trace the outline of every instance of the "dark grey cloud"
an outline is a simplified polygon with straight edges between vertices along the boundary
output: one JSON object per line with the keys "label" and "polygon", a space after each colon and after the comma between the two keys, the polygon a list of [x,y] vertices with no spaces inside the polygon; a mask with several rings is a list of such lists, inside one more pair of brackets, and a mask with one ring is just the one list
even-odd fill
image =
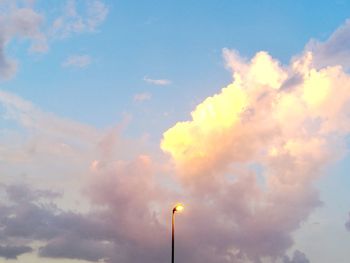
{"label": "dark grey cloud", "polygon": [[[111,234],[108,230],[103,228],[103,222],[98,221],[98,216],[92,215],[87,215],[71,212],[64,212],[51,202],[51,197],[56,197],[56,193],[48,191],[33,190],[24,185],[12,185],[1,188],[6,191],[8,204],[1,203],[0,208],[0,236],[3,237],[2,242],[16,242],[26,240],[28,245],[33,241],[47,241],[46,245],[39,249],[39,255],[45,257],[74,258],[84,259],[94,261],[102,259],[107,253],[111,249],[111,245],[105,242],[105,238],[111,238]],[[13,246],[5,245],[1,251],[0,256],[7,258],[13,258],[22,253],[30,252],[29,246]],[[44,198],[45,203],[39,202]]]}
{"label": "dark grey cloud", "polygon": [[280,89],[288,91],[290,89],[291,89],[296,86],[303,82],[303,77],[299,74],[293,74],[293,75],[289,77],[289,78],[285,80]]}
{"label": "dark grey cloud", "polygon": [[23,254],[28,253],[33,251],[33,249],[29,246],[8,246],[10,245],[2,246],[0,244],[0,257],[2,257],[6,259],[17,259],[17,257]]}
{"label": "dark grey cloud", "polygon": [[283,262],[286,263],[310,263],[310,261],[303,252],[299,251],[300,250],[295,250],[291,259],[289,257],[285,257]]}
{"label": "dark grey cloud", "polygon": [[42,257],[59,258],[82,259],[89,261],[96,261],[100,260],[109,259],[113,253],[114,248],[114,244],[111,242],[91,239],[80,237],[74,233],[67,233],[64,235],[57,235],[58,237],[53,239],[49,241],[47,245],[39,249],[39,255]]}
{"label": "dark grey cloud", "polygon": [[12,184],[14,185],[9,185],[5,187],[5,190],[8,197],[10,201],[17,202],[17,203],[22,202],[27,202],[34,201],[38,199],[42,198],[50,200],[61,197],[62,196],[60,193],[48,190],[36,190],[30,189],[27,185],[23,184]]}
{"label": "dark grey cloud", "polygon": [[345,228],[349,231],[350,231],[350,212],[349,215],[348,219],[345,224]]}
{"label": "dark grey cloud", "polygon": [[[133,190],[142,194],[141,188],[147,191],[147,185],[141,180],[140,182],[134,181],[130,185],[122,184],[113,197],[104,196],[105,200],[97,200],[108,208],[101,208],[88,213],[82,213],[61,210],[54,203],[52,198],[56,198],[56,193],[48,191],[36,190],[24,185],[10,185],[1,187],[2,195],[6,197],[4,202],[0,203],[0,245],[3,245],[3,251],[0,256],[5,258],[14,257],[23,253],[29,252],[33,250],[22,250],[18,248],[27,247],[34,241],[40,241],[46,243],[37,250],[39,257],[81,259],[90,261],[117,262],[133,262],[142,260],[148,263],[167,260],[168,252],[167,236],[162,227],[147,209],[147,200],[135,195],[135,200],[122,199],[124,195]],[[101,181],[106,193],[110,195],[113,190],[112,185],[107,185],[108,181]],[[25,244],[22,247],[16,244]],[[100,193],[99,198],[104,194]]]}
{"label": "dark grey cloud", "polygon": [[[34,189],[25,185],[7,185],[0,188],[4,201],[0,206],[0,245],[28,246],[32,241],[40,241],[45,244],[36,251],[40,257],[82,259],[94,262],[99,261],[111,263],[124,262],[140,262],[151,263],[168,261],[170,254],[170,212],[172,200],[187,200],[185,213],[177,215],[176,247],[177,251],[176,256],[179,261],[197,263],[259,262],[263,256],[278,258],[283,256],[285,252],[293,243],[289,233],[298,228],[298,223],[307,216],[306,212],[317,204],[318,198],[316,193],[296,190],[285,196],[285,194],[271,198],[270,209],[261,209],[251,210],[251,204],[256,202],[258,186],[253,176],[238,176],[232,184],[223,185],[218,191],[189,193],[189,196],[179,196],[159,188],[155,182],[151,160],[144,155],[131,161],[100,161],[96,166],[96,172],[84,194],[95,208],[87,213],[61,210],[54,202],[59,195],[53,192]],[[161,212],[152,209],[152,204],[157,204]],[[286,209],[293,214],[285,213]],[[112,147],[109,143],[105,147]]]}

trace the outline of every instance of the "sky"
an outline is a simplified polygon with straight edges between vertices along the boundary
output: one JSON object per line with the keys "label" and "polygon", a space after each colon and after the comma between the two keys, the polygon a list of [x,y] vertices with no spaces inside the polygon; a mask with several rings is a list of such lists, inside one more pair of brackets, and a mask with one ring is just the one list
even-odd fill
{"label": "sky", "polygon": [[176,215],[175,261],[193,263],[349,263],[350,221],[350,158],[349,153],[350,139],[350,1],[228,1],[154,1],[68,0],[60,1],[28,0],[0,0],[0,262],[51,263],[86,263],[90,262],[121,263],[137,262],[156,263],[171,260],[171,210],[179,202],[186,208]]}

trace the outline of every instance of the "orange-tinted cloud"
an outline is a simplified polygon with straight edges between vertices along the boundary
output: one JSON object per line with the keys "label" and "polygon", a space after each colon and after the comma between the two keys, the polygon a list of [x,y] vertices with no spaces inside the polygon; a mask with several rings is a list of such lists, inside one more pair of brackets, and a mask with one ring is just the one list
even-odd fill
{"label": "orange-tinted cloud", "polygon": [[257,263],[263,257],[282,257],[285,250],[293,244],[291,233],[297,229],[302,221],[306,219],[313,209],[321,204],[317,192],[311,184],[322,175],[324,168],[335,160],[342,157],[344,141],[350,130],[349,108],[350,98],[350,79],[340,66],[327,67],[318,69],[313,66],[313,54],[308,52],[293,60],[289,66],[283,66],[266,52],[259,52],[249,61],[240,57],[237,52],[225,49],[223,53],[228,66],[233,72],[234,81],[219,92],[200,103],[191,114],[191,120],[177,123],[163,134],[161,148],[171,156],[176,168],[179,181],[197,209],[196,213],[203,211],[205,217],[209,217],[210,226],[204,226],[195,236],[199,236],[195,241],[205,240],[215,233],[221,233],[221,238],[227,241],[222,252],[229,256],[234,250],[236,256],[247,257]]}

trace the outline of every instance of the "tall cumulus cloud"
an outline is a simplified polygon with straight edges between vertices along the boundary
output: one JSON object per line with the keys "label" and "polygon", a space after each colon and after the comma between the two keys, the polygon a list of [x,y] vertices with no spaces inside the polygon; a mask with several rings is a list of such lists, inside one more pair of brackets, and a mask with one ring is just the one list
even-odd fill
{"label": "tall cumulus cloud", "polygon": [[176,168],[179,181],[190,198],[194,218],[189,219],[186,226],[200,214],[205,218],[206,224],[198,224],[196,228],[187,228],[184,235],[192,237],[191,242],[207,248],[195,250],[200,257],[193,256],[192,263],[213,257],[208,262],[221,258],[221,262],[229,262],[230,258],[247,258],[255,263],[265,258],[280,258],[293,244],[292,234],[317,206],[322,205],[318,193],[313,184],[323,173],[324,168],[345,154],[346,137],[350,130],[349,109],[350,97],[350,78],[341,66],[331,66],[318,69],[314,66],[313,53],[307,52],[292,61],[289,66],[283,66],[266,52],[258,52],[250,61],[240,57],[236,51],[225,49],[223,53],[228,67],[232,69],[234,81],[218,93],[199,104],[191,114],[192,120],[178,123],[165,132],[161,145],[162,149],[171,155]]}

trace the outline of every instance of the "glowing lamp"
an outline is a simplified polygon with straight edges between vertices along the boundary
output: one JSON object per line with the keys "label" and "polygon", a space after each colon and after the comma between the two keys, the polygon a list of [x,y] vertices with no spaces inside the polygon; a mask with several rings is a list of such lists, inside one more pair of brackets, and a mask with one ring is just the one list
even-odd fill
{"label": "glowing lamp", "polygon": [[181,212],[184,208],[185,207],[181,204],[176,205],[173,209],[173,212]]}
{"label": "glowing lamp", "polygon": [[178,204],[173,208],[172,213],[172,248],[171,259],[171,263],[174,263],[174,252],[175,242],[174,238],[175,228],[175,212],[181,212],[184,208],[185,207],[181,204]]}

